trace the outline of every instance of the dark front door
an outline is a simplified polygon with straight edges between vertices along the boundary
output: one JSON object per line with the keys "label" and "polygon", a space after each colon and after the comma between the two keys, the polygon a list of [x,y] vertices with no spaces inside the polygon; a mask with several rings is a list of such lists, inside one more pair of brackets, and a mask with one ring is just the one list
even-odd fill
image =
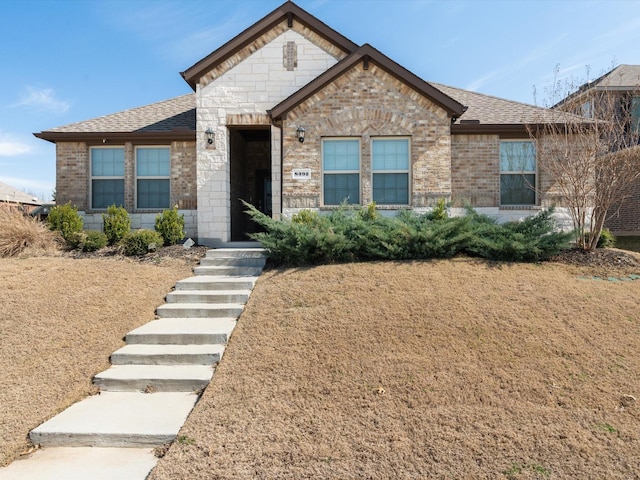
{"label": "dark front door", "polygon": [[243,200],[253,205],[263,213],[270,215],[272,211],[271,192],[271,153],[270,130],[263,128],[235,128],[229,127],[230,147],[230,188],[231,228],[231,241],[244,241],[249,240],[248,234],[258,231],[257,225],[244,213],[246,209],[242,202]]}

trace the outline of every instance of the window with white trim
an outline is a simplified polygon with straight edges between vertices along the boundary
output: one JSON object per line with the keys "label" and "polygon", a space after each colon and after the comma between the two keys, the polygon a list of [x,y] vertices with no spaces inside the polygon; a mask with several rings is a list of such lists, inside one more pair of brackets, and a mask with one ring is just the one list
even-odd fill
{"label": "window with white trim", "polygon": [[372,140],[371,154],[372,158],[372,185],[373,201],[380,205],[409,205],[409,138],[377,138]]}
{"label": "window with white trim", "polygon": [[112,205],[124,206],[124,147],[93,147],[90,149],[91,163],[91,209],[105,209]]}
{"label": "window with white trim", "polygon": [[170,147],[136,147],[136,209],[163,209],[170,208]]}
{"label": "window with white trim", "polygon": [[536,151],[534,141],[500,141],[500,202],[501,206],[530,206],[536,204]]}
{"label": "window with white trim", "polygon": [[360,139],[335,138],[337,139],[322,139],[322,148],[323,188],[323,205],[338,205],[345,201],[350,204],[360,204]]}

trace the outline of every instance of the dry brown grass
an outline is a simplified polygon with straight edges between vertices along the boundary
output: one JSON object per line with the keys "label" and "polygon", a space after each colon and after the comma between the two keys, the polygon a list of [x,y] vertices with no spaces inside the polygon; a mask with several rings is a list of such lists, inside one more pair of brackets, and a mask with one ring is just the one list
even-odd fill
{"label": "dry brown grass", "polygon": [[214,378],[179,434],[190,441],[174,443],[149,478],[153,480],[184,479],[269,479],[334,478],[631,479],[640,476],[640,405],[633,400],[640,397],[640,282],[611,282],[579,279],[592,271],[560,264],[528,265],[496,264],[462,258],[448,261],[353,264],[267,272],[260,278]]}
{"label": "dry brown grass", "polygon": [[27,447],[27,435],[30,430],[76,401],[93,391],[91,377],[109,366],[109,355],[123,345],[122,338],[128,331],[153,319],[155,309],[178,280],[190,276],[193,263],[175,259],[158,259],[155,264],[145,264],[119,257],[88,259],[77,259],[62,257],[42,257],[38,258],[0,258],[0,465],[6,464]]}
{"label": "dry brown grass", "polygon": [[[150,479],[357,478],[632,479],[640,472],[640,393],[640,282],[611,282],[579,279],[605,270],[602,261],[586,268],[565,264],[515,265],[460,258],[448,261],[373,263],[268,271],[260,278],[213,380],[180,433],[186,441],[174,443]],[[169,248],[140,262],[120,257],[0,259],[0,463],[6,463],[25,447],[27,431],[91,391],[91,376],[108,366],[108,358],[128,330],[148,321],[176,280],[190,275],[193,258],[187,262],[173,258]],[[634,265],[607,271],[617,275],[640,273]]]}
{"label": "dry brown grass", "polygon": [[63,243],[58,233],[50,231],[46,224],[32,217],[26,216],[19,211],[0,208],[0,257],[12,257],[27,252],[49,251],[54,250]]}

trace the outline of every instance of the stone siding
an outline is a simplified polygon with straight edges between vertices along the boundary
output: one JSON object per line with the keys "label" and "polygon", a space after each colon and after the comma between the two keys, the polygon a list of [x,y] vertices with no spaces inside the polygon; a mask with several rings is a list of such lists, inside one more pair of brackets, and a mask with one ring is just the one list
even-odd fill
{"label": "stone siding", "polygon": [[[210,146],[200,134],[197,145],[198,225],[201,243],[213,244],[229,241],[231,236],[229,147],[230,143],[228,126],[249,125],[253,120],[255,125],[264,125],[270,123],[265,120],[267,111],[327,70],[346,55],[327,41],[295,22],[293,28],[287,28],[286,20],[200,78],[196,89],[197,131],[203,132],[210,128],[215,132],[215,144]],[[280,133],[277,127],[272,127],[272,158],[271,167],[273,187],[273,216],[278,218],[282,209],[279,200],[280,162],[278,154]],[[295,42],[297,64],[293,70],[288,70],[284,57],[288,43]]]}

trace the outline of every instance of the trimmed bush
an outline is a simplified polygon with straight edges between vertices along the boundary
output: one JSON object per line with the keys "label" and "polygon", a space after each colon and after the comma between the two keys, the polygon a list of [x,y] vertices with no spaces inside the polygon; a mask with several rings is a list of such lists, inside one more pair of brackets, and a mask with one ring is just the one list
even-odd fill
{"label": "trimmed bush", "polygon": [[70,202],[66,204],[54,206],[49,213],[47,221],[50,229],[55,231],[59,231],[69,247],[76,248],[80,245],[82,239],[80,235],[83,229],[83,222],[82,218],[79,214],[76,207],[71,205]]}
{"label": "trimmed bush", "polygon": [[162,237],[164,245],[173,245],[177,243],[185,237],[184,226],[184,215],[178,214],[178,209],[176,207],[164,211],[156,216],[155,223],[155,229]]}
{"label": "trimmed bush", "polygon": [[144,255],[151,251],[155,251],[162,246],[163,242],[162,236],[156,231],[145,229],[141,229],[126,235],[122,241],[124,254],[128,256],[137,256]]}
{"label": "trimmed bush", "polygon": [[114,245],[124,238],[130,231],[131,221],[128,212],[122,207],[114,205],[108,207],[106,214],[102,215],[104,227],[103,228],[105,234],[109,245]]}
{"label": "trimmed bush", "polygon": [[81,244],[82,251],[87,252],[93,252],[99,250],[103,248],[107,245],[108,241],[107,235],[105,233],[98,231],[84,231],[84,237]]}

